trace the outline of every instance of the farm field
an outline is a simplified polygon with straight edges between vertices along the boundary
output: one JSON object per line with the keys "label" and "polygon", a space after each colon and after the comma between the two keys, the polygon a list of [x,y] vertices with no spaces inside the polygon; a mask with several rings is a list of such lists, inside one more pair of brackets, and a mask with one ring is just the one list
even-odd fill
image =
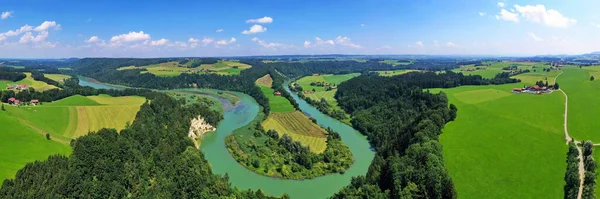
{"label": "farm field", "polygon": [[[296,82],[302,87],[304,91],[307,91],[304,95],[309,98],[314,100],[318,100],[325,99],[330,106],[330,110],[342,110],[338,105],[337,101],[334,97],[337,89],[333,89],[328,91],[324,87],[316,86],[311,85],[312,82],[325,82],[331,84],[338,85],[343,82],[353,78],[360,75],[359,73],[350,73],[352,74],[338,75],[330,75],[308,76],[304,77],[300,79]],[[349,123],[349,118],[343,122]],[[314,90],[314,92],[310,92]]]}
{"label": "farm field", "polygon": [[312,152],[318,153],[322,153],[326,149],[327,145],[326,140],[326,131],[319,126],[315,124],[305,115],[299,111],[292,111],[294,112],[274,113],[270,113],[269,117],[261,125],[267,130],[276,130],[280,135],[287,134],[294,140],[300,142],[306,146],[309,146]]}
{"label": "farm field", "polygon": [[590,81],[590,76],[600,72],[600,66],[593,67],[585,67],[581,69],[577,67],[566,67],[563,69],[564,73],[557,80],[561,88],[569,97],[568,129],[571,136],[578,140],[591,140],[595,143],[600,143],[600,134],[598,130],[600,127],[597,117],[600,113],[600,103],[598,99],[600,95],[600,79],[592,81]]}
{"label": "farm field", "polygon": [[0,89],[5,89],[8,85],[19,84],[26,84],[30,87],[34,88],[37,91],[43,91],[53,89],[58,87],[51,85],[50,85],[44,82],[35,80],[31,77],[31,73],[27,72],[23,73],[27,75],[25,79],[15,82],[10,81],[6,80],[0,80]]}
{"label": "farm field", "polygon": [[304,89],[302,90],[311,91],[314,89],[315,92],[306,94],[304,95],[312,99],[319,100],[324,97],[329,103],[338,104],[333,97],[335,93],[335,88],[334,90],[326,91],[326,88],[321,86],[312,86],[310,82],[325,82],[334,85],[338,85],[343,82],[360,75],[359,73],[350,73],[352,74],[338,75],[331,75],[331,74],[315,76],[307,76],[300,79],[296,82]]}
{"label": "farm field", "polygon": [[32,128],[22,123],[8,115],[6,111],[0,111],[0,122],[2,125],[2,131],[0,134],[0,181],[10,178],[14,178],[17,171],[23,167],[26,163],[46,159],[49,155],[59,154],[68,155],[71,153],[71,149],[69,145],[47,140],[44,135],[37,132]]}
{"label": "farm field", "polygon": [[205,69],[213,72],[208,72],[223,75],[239,75],[242,70],[247,69],[252,67],[246,64],[240,63],[236,61],[220,61],[215,64],[203,64],[200,66],[193,68],[189,68],[193,62],[191,61],[187,63],[182,65],[177,62],[168,62],[157,64],[150,65],[146,66],[130,66],[118,68],[117,70],[141,69],[143,68],[147,70],[147,72],[151,73],[157,76],[175,76],[180,75],[183,71],[194,70],[198,70],[198,73],[203,74],[208,74],[201,70]]}
{"label": "farm field", "polygon": [[270,112],[290,112],[295,110],[289,100],[284,97],[280,96],[276,96],[274,93],[276,91],[267,85],[272,84],[272,80],[270,75],[268,74],[256,80],[256,83],[266,97],[268,98],[270,107]]}
{"label": "farm field", "polygon": [[[528,69],[532,72],[536,72],[541,69],[550,67],[549,65],[545,65],[545,63],[540,63],[518,62],[488,62],[489,66],[482,66],[468,65],[458,68],[451,70],[454,72],[462,73],[466,75],[479,75],[485,78],[493,78],[497,74],[502,72],[506,72],[509,70],[502,70],[502,68],[514,65],[523,70]],[[467,71],[472,68],[475,71]],[[476,70],[476,68],[480,68],[480,70]],[[537,67],[534,69],[533,67]]]}
{"label": "farm field", "polygon": [[62,74],[44,74],[44,76],[50,79],[55,81],[60,82],[60,80],[62,80],[66,79],[71,78],[71,76]]}
{"label": "farm field", "polygon": [[411,72],[420,71],[418,70],[392,70],[390,71],[374,71],[376,72],[381,76],[393,76],[405,74]]}
{"label": "farm field", "polygon": [[16,120],[36,130],[42,134],[49,133],[54,140],[68,144],[70,140],[86,134],[90,131],[96,131],[102,128],[114,128],[118,130],[123,129],[127,122],[132,122],[139,109],[141,104],[145,102],[144,97],[112,97],[104,95],[86,97],[77,95],[53,102],[47,103],[36,106],[23,106],[19,107],[11,106],[5,106],[7,110],[5,113]]}
{"label": "farm field", "polygon": [[[431,92],[443,91],[447,94],[449,101],[458,107],[458,115],[455,121],[448,123],[443,130],[440,140],[444,147],[444,160],[455,185],[459,198],[558,198],[563,196],[564,174],[566,167],[565,162],[567,147],[564,142],[564,135],[562,125],[564,106],[564,96],[558,92],[542,95],[518,94],[509,93],[513,87],[522,87],[525,82],[512,84],[485,86],[465,86],[448,89],[431,89]],[[526,81],[536,82],[532,79]]]}

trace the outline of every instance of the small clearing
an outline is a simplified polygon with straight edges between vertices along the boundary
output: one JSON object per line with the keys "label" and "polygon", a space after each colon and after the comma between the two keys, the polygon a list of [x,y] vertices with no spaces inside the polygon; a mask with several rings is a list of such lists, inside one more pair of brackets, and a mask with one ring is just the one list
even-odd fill
{"label": "small clearing", "polygon": [[259,85],[271,88],[272,86],[273,80],[271,76],[269,75],[271,74],[268,74],[256,80],[256,84]]}

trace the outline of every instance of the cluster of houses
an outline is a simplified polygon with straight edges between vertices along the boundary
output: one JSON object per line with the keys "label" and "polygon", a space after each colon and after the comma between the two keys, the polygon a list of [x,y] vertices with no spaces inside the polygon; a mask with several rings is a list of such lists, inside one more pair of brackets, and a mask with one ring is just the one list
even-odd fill
{"label": "cluster of houses", "polygon": [[[27,102],[24,102],[17,99],[13,97],[12,97],[8,99],[8,103],[12,105],[18,106],[19,105],[27,104]],[[37,105],[39,102],[39,100],[38,99],[34,99],[30,101],[29,104],[33,105]]]}
{"label": "cluster of houses", "polygon": [[5,88],[8,90],[26,90],[30,87],[26,84],[15,85],[17,84],[13,85],[10,85]]}
{"label": "cluster of houses", "polygon": [[551,87],[541,86],[536,85],[534,86],[526,86],[523,88],[515,88],[513,89],[513,93],[526,93],[539,94],[548,93],[552,93],[553,89],[552,91]]}
{"label": "cluster of houses", "polygon": [[469,68],[465,70],[462,71],[472,72],[478,70],[483,70],[486,68],[481,67],[478,67],[474,68]]}

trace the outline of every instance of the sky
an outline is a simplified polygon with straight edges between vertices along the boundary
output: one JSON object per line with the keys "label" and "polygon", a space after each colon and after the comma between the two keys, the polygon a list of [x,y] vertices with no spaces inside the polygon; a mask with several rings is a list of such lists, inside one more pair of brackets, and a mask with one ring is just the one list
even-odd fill
{"label": "sky", "polygon": [[276,55],[350,54],[401,54],[521,56],[555,54],[582,54],[600,50],[600,14],[596,10],[600,5],[599,0],[452,0],[301,0],[224,0],[200,1],[196,0],[140,1],[116,0],[88,1],[74,0],[0,0],[0,58],[59,58],[82,57],[184,57]]}

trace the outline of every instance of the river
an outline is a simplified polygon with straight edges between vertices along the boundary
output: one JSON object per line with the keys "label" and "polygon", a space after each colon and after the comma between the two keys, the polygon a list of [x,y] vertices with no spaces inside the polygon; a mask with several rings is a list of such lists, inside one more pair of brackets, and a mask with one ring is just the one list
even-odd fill
{"label": "river", "polygon": [[[286,90],[291,93],[293,98],[297,101],[301,110],[307,115],[316,119],[318,124],[325,128],[330,128],[339,133],[343,141],[350,149],[355,159],[354,164],[343,174],[336,173],[308,180],[286,180],[268,177],[257,174],[247,169],[236,162],[226,149],[224,139],[236,129],[244,126],[251,122],[257,115],[259,110],[259,106],[253,98],[243,93],[231,92],[238,96],[241,100],[236,106],[232,107],[229,102],[221,98],[219,98],[225,108],[224,118],[218,126],[216,132],[204,135],[200,148],[211,165],[214,173],[223,175],[227,173],[229,177],[229,182],[234,186],[240,189],[251,189],[255,190],[260,189],[267,194],[279,196],[286,192],[292,198],[326,198],[337,192],[342,188],[350,183],[352,176],[365,175],[374,156],[374,152],[370,148],[369,144],[365,137],[351,127],[332,118],[322,113],[301,99],[286,86]],[[111,85],[101,84],[80,79],[80,84],[100,88],[116,88]]]}

